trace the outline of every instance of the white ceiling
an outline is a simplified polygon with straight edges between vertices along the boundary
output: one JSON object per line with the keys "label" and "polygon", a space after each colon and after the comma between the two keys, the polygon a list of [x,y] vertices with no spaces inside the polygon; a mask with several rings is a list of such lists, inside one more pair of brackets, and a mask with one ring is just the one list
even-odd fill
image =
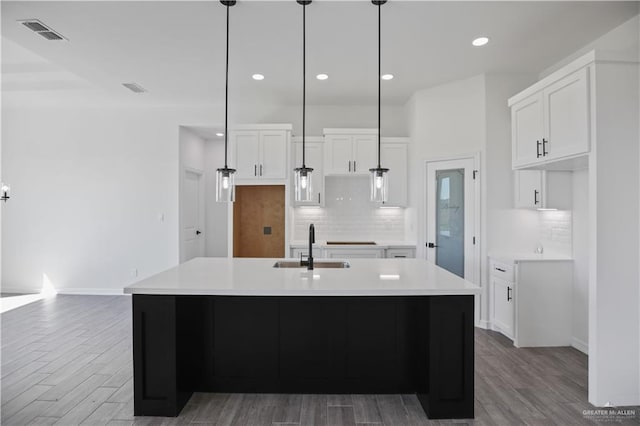
{"label": "white ceiling", "polygon": [[[224,95],[224,72],[225,8],[216,1],[60,2],[2,1],[3,70],[3,93],[18,96],[51,93],[129,100],[134,96],[143,96],[146,102],[183,105],[219,103]],[[432,2],[391,0],[382,9],[382,72],[395,74],[395,79],[383,83],[383,101],[387,104],[403,104],[417,90],[487,72],[539,72],[639,13],[639,2]],[[322,105],[362,105],[375,102],[377,72],[377,10],[369,1],[316,1],[307,7],[307,39],[308,103]],[[236,102],[299,104],[301,100],[301,7],[293,0],[281,1],[240,1],[231,10],[230,97]],[[47,41],[16,22],[35,17],[66,37],[70,41]],[[120,85],[124,82],[136,82],[149,90],[146,95],[134,95]],[[471,40],[480,35],[490,36],[491,42],[483,48],[471,47]],[[266,77],[261,83],[250,79],[253,73],[263,73]],[[319,82],[314,76],[320,72],[329,74],[329,80]]]}

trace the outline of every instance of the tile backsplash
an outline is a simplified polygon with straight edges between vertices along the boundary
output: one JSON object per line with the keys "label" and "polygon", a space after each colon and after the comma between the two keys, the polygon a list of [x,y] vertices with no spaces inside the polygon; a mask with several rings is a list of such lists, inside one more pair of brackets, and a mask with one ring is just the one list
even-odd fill
{"label": "tile backsplash", "polygon": [[293,240],[302,241],[307,240],[309,224],[313,223],[316,228],[316,240],[361,241],[402,241],[405,237],[405,209],[393,209],[381,208],[369,200],[369,179],[366,175],[362,177],[325,177],[325,208],[295,208],[293,216]]}
{"label": "tile backsplash", "polygon": [[557,210],[559,211],[540,211],[540,242],[546,251],[569,254],[572,252],[572,220],[571,211]]}

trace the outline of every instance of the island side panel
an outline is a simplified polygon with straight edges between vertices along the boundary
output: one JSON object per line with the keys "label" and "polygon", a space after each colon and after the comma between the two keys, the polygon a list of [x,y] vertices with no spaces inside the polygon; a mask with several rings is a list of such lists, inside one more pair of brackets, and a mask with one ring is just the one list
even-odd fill
{"label": "island side panel", "polygon": [[429,419],[461,418],[474,418],[474,296],[430,296],[428,300],[428,335],[426,391],[422,388],[417,395]]}
{"label": "island side panel", "polygon": [[176,342],[176,305],[174,296],[133,295],[133,345],[134,367],[134,415],[139,416],[149,415],[154,416],[176,416],[182,407],[178,407],[177,401]]}
{"label": "island side panel", "polygon": [[199,297],[184,297],[168,295],[133,295],[133,344],[134,366],[134,415],[139,416],[177,416],[191,396],[194,390],[200,388],[204,367],[204,341],[203,320],[206,299]]}

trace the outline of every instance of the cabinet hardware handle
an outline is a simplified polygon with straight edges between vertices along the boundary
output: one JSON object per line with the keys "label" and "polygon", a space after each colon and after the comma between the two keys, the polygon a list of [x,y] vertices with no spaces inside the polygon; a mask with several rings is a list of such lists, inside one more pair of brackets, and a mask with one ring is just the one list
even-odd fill
{"label": "cabinet hardware handle", "polygon": [[351,172],[351,163],[350,159],[348,163],[349,165],[348,164],[349,169],[349,172]]}
{"label": "cabinet hardware handle", "polygon": [[257,176],[257,165],[254,165],[254,176]]}
{"label": "cabinet hardware handle", "polygon": [[264,175],[263,174],[263,166],[264,165],[260,164],[260,176]]}
{"label": "cabinet hardware handle", "polygon": [[354,173],[356,172],[356,162],[354,159],[353,165]]}
{"label": "cabinet hardware handle", "polygon": [[321,193],[318,193],[318,204],[322,203],[321,202]]}
{"label": "cabinet hardware handle", "polygon": [[506,273],[506,270],[501,268],[495,267],[495,270],[497,270],[504,273],[505,271]]}
{"label": "cabinet hardware handle", "polygon": [[406,258],[406,255],[396,255],[393,257],[398,258]]}
{"label": "cabinet hardware handle", "polygon": [[549,154],[546,148],[546,147],[549,142],[549,141],[544,138],[543,137],[542,144],[542,154],[543,156],[547,156]]}
{"label": "cabinet hardware handle", "polygon": [[539,158],[542,156],[541,151],[540,153],[540,148],[542,144],[538,139],[536,142],[536,157]]}
{"label": "cabinet hardware handle", "polygon": [[539,192],[538,190],[534,190],[534,205],[537,205],[539,203],[538,196]]}
{"label": "cabinet hardware handle", "polygon": [[507,290],[508,290],[507,293],[507,301],[511,301],[512,300],[511,293],[512,290],[508,285]]}

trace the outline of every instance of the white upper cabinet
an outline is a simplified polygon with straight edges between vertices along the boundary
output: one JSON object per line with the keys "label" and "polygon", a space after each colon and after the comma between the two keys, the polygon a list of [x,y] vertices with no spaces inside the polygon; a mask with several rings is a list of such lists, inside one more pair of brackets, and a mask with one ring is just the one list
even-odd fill
{"label": "white upper cabinet", "polygon": [[286,179],[288,175],[288,145],[290,137],[290,126],[282,125],[265,125],[262,129],[258,126],[245,126],[241,129],[232,130],[229,135],[231,160],[229,164],[237,170],[236,179],[237,183],[252,183],[262,181],[281,181]]}
{"label": "white upper cabinet", "polygon": [[529,165],[537,162],[541,158],[542,146],[542,140],[544,133],[543,106],[543,98],[542,93],[537,93],[512,106],[511,112],[512,120],[512,143],[513,167]]}
{"label": "white upper cabinet", "polygon": [[[512,165],[514,169],[530,168],[549,169],[558,168],[559,161],[573,159],[589,152],[590,127],[589,72],[588,63],[571,64],[534,85],[509,100],[512,120]],[[582,163],[565,161],[569,170],[577,165]]]}
{"label": "white upper cabinet", "polygon": [[515,208],[521,208],[534,209],[543,208],[543,203],[542,199],[543,195],[543,172],[538,170],[523,170],[515,172]]}
{"label": "white upper cabinet", "polygon": [[[312,201],[308,202],[301,202],[293,201],[295,206],[324,206],[325,201],[324,190],[324,144],[321,138],[307,137],[305,143],[306,147],[305,164],[308,167],[313,168],[312,177],[312,190],[315,195]],[[302,166],[302,142],[300,138],[296,138],[292,144],[294,153],[292,156],[294,159],[294,163],[291,167],[291,170]],[[293,191],[291,191],[293,196]]]}
{"label": "white upper cabinet", "polygon": [[408,159],[407,155],[407,143],[393,143],[383,142],[381,145],[382,166],[389,169],[388,175],[389,183],[389,192],[387,202],[384,204],[390,206],[405,207],[407,204],[407,194],[408,190],[407,185],[407,163]]}
{"label": "white upper cabinet", "polygon": [[545,129],[544,154],[549,160],[589,152],[589,117],[590,113],[588,91],[588,68],[583,68],[547,87],[543,92],[543,96],[545,108]]}
{"label": "white upper cabinet", "polygon": [[373,131],[369,129],[324,129],[325,139],[325,175],[368,175],[370,168],[377,166],[377,131]]}
{"label": "white upper cabinet", "polygon": [[515,196],[514,200],[515,208],[538,209],[547,209],[570,210],[572,207],[572,173],[568,171],[534,170],[518,170],[514,172],[515,174]]}

